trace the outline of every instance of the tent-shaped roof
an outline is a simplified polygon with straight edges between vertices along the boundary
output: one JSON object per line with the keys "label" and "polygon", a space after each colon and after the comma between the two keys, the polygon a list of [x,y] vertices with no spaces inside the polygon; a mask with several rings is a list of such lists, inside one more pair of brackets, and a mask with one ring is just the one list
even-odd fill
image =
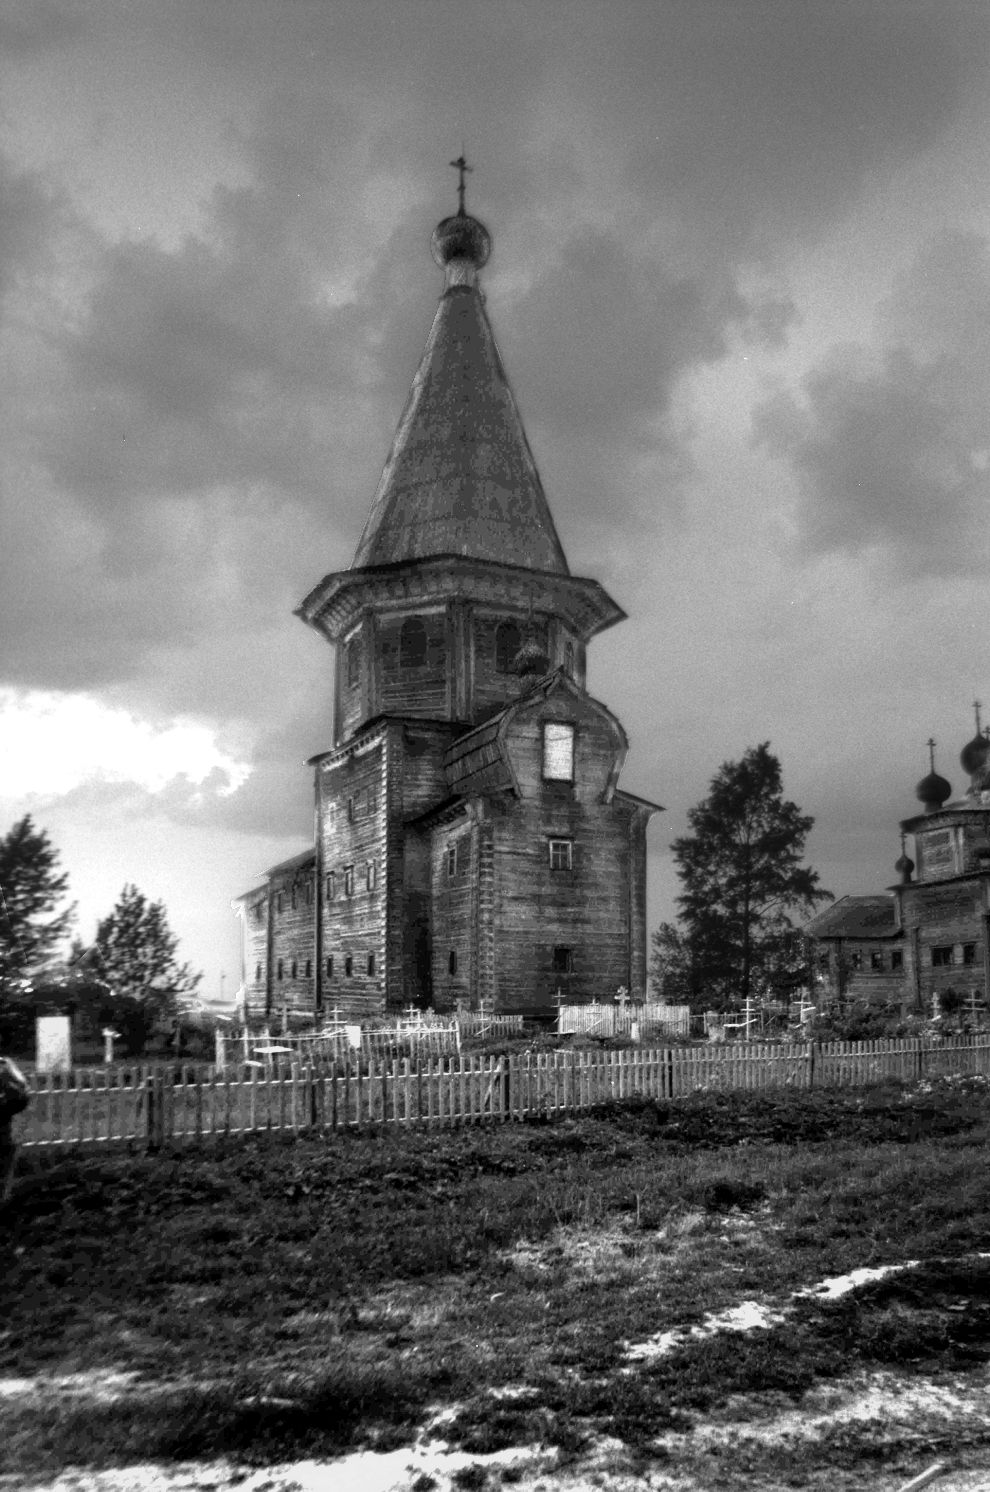
{"label": "tent-shaped roof", "polygon": [[354,569],[447,554],[497,561],[567,575],[568,567],[474,275],[468,283],[447,283],[354,560]]}

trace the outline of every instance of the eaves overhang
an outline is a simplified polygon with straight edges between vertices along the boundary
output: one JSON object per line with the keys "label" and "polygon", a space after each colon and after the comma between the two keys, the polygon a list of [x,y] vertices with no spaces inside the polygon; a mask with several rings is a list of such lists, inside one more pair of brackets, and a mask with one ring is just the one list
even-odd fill
{"label": "eaves overhang", "polygon": [[626,614],[595,579],[450,554],[421,559],[331,572],[309,593],[294,613],[333,643],[338,643],[366,609],[382,613],[454,598],[499,607],[513,606],[555,615],[585,641],[625,618]]}

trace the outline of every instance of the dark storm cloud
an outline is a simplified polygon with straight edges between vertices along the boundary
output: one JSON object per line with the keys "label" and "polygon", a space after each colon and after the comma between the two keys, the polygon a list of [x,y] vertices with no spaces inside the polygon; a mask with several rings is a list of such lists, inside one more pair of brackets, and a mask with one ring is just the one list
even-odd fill
{"label": "dark storm cloud", "polygon": [[773,452],[791,463],[799,479],[801,540],[809,552],[849,551],[878,547],[893,566],[909,574],[948,574],[985,566],[987,559],[986,511],[990,490],[990,253],[986,239],[972,233],[943,235],[927,246],[885,304],[879,319],[884,345],[878,354],[859,346],[834,350],[805,377],[801,400],[786,392],[763,405],[756,415],[757,437]]}

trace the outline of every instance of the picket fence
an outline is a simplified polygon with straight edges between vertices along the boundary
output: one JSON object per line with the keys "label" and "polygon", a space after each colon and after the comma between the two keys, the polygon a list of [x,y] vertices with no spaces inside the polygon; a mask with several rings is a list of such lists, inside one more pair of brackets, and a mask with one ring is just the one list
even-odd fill
{"label": "picket fence", "polygon": [[156,1150],[171,1141],[197,1141],[212,1135],[258,1131],[331,1131],[368,1125],[447,1125],[555,1116],[633,1097],[673,1099],[700,1089],[757,1089],[868,1084],[888,1079],[911,1080],[944,1074],[990,1074],[990,1033],[933,1040],[924,1038],[829,1044],[774,1043],[602,1051],[527,1052],[504,1057],[459,1055],[413,1063],[410,1059],[297,1064],[288,1076],[258,1073],[236,1079],[164,1070],[150,1073],[139,1083],[120,1082],[114,1069],[77,1070],[71,1088],[54,1079],[34,1077],[32,1104],[14,1123],[18,1142],[31,1147],[130,1143]]}
{"label": "picket fence", "polygon": [[558,1034],[590,1034],[602,1036],[629,1036],[636,1028],[641,1036],[661,1034],[668,1036],[689,1037],[691,1029],[691,1006],[675,1006],[652,1002],[606,1004],[592,1002],[578,1005],[562,1005],[558,1007],[557,1026]]}

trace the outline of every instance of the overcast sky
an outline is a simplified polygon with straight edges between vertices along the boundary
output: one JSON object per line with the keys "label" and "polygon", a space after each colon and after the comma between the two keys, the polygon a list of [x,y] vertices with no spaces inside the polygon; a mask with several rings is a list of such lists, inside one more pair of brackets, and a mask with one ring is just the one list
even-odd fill
{"label": "overcast sky", "polygon": [[0,9],[1,829],[29,810],[61,850],[86,938],[127,881],[162,899],[209,996],[236,991],[240,954],[230,900],[312,837],[312,787],[304,759],[329,745],[332,651],[291,612],[324,572],[350,564],[441,288],[427,245],[435,222],[457,204],[450,160],[464,147],[474,166],[467,202],[495,237],[484,281],[492,319],[572,571],[597,577],[631,618],[591,645],[588,680],[632,738],[623,786],[668,805],[650,830],[650,921],[671,917],[676,886],[668,848],[721,762],[768,738],[782,761],[786,792],[817,820],[808,854],[837,896],[885,888],[933,734],[940,771],[962,790],[958,751],[973,732],[971,700],[990,693],[987,502],[990,478],[990,8],[981,0],[626,0],[188,0],[5,0]]}

